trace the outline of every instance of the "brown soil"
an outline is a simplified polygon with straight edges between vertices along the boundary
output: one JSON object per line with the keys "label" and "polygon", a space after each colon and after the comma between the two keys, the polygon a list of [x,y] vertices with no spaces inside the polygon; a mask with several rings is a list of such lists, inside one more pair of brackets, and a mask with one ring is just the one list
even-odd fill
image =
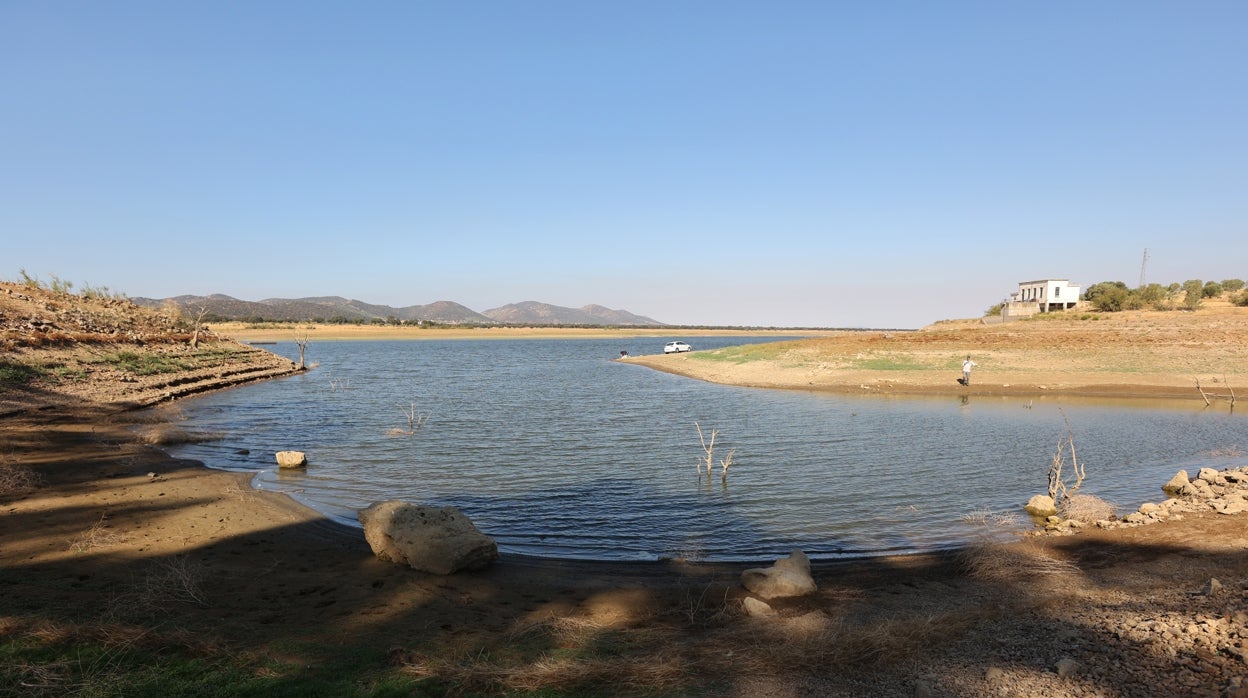
{"label": "brown soil", "polygon": [[[759,387],[822,390],[852,393],[983,395],[1066,395],[1201,399],[1197,383],[1208,393],[1228,395],[1237,388],[1248,396],[1248,309],[1214,300],[1197,312],[1058,313],[1044,318],[993,325],[975,321],[942,322],[914,332],[848,332],[787,343],[768,353],[726,350],[634,357],[628,361],[707,381]],[[959,386],[962,360],[969,355],[975,363],[970,387]]]}
{"label": "brown soil", "polygon": [[[438,578],[374,559],[357,530],[337,526],[283,497],[251,490],[245,477],[170,458],[148,444],[178,438],[176,403],[152,410],[119,410],[127,400],[47,386],[26,393],[41,401],[36,409],[11,408],[0,420],[0,473],[30,472],[40,479],[0,493],[0,639],[23,640],[125,634],[211,656],[231,656],[276,680],[312,672],[327,646],[377,670],[443,678],[454,688],[482,691],[556,689],[572,694],[615,695],[649,687],[659,694],[754,696],[1235,696],[1248,672],[1248,517],[1195,513],[1164,523],[983,546],[965,554],[872,559],[816,565],[817,594],[774,603],[779,619],[755,621],[742,612],[741,566],[688,563],[570,563],[507,557],[487,571]],[[849,334],[794,343],[771,374],[741,363],[740,382],[785,387],[959,392],[948,365],[968,352],[980,363],[971,392],[1000,392],[1006,383],[1063,390],[1114,385],[1102,368],[1133,357],[1131,366],[1156,366],[1137,386],[1193,392],[1193,375],[1245,377],[1243,315],[1229,309],[1205,313],[1115,317],[1095,322],[936,327],[917,333]],[[852,368],[854,357],[884,352],[889,360],[940,364],[908,375]],[[33,667],[17,692],[70,693],[51,666]],[[963,563],[969,555],[1006,561],[996,575],[969,576]],[[695,355],[644,359],[670,371],[700,364]],[[1053,347],[1077,347],[1086,353],[1054,362]],[[789,366],[798,354],[812,356],[813,366]],[[1223,589],[1201,594],[1213,577]],[[851,366],[836,379],[839,361]],[[698,377],[733,380],[725,373]]]}

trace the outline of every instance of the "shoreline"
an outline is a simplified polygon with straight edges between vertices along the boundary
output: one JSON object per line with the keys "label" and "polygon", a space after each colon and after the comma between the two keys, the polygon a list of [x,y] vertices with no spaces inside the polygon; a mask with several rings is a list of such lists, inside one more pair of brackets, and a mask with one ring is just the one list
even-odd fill
{"label": "shoreline", "polygon": [[[333,520],[286,494],[251,488],[251,475],[170,457],[158,444],[178,434],[178,400],[138,410],[94,397],[115,395],[107,385],[88,395],[48,394],[54,405],[0,416],[0,467],[28,470],[39,478],[24,491],[0,496],[0,640],[21,659],[0,671],[13,684],[48,686],[47,696],[94,684],[61,682],[56,673],[103,638],[136,637],[123,647],[158,647],[115,677],[85,672],[87,681],[132,688],[163,669],[170,655],[240,668],[233,685],[273,689],[333,685],[364,693],[395,680],[415,694],[426,689],[488,694],[545,690],[574,694],[619,688],[739,697],[768,695],[895,696],[932,695],[1182,695],[1203,687],[1220,696],[1248,680],[1248,651],[1235,634],[1248,586],[1248,517],[1197,510],[1151,526],[1085,527],[1075,535],[1030,537],[1010,542],[981,541],[949,551],[814,561],[815,593],[767,601],[770,615],[753,616],[740,573],[758,562],[586,561],[507,555],[487,570],[441,577],[376,559],[359,530]],[[1136,369],[1116,374],[1086,360],[1073,371],[1042,371],[1046,348],[1033,355],[996,345],[993,332],[976,329],[946,332],[839,334],[766,346],[762,360],[739,363],[687,355],[633,357],[626,362],[678,374],[697,362],[703,379],[771,389],[838,390],[847,394],[985,398],[1200,399],[1188,375],[1218,376],[1230,386],[1247,376],[1237,335],[1223,333],[1206,361],[1183,340],[1132,356],[1110,346],[1102,363],[1147,368],[1159,351],[1178,367],[1173,375]],[[960,388],[946,366],[967,350],[984,359],[971,389]],[[862,366],[896,362],[897,351],[911,352],[916,370],[866,370]],[[1078,376],[1119,381],[1129,374],[1136,382],[1099,386]]]}
{"label": "shoreline", "polygon": [[[200,461],[177,459],[147,443],[146,431],[167,425],[173,405],[134,411],[46,411],[0,420],[0,451],[37,470],[46,479],[28,495],[3,499],[0,537],[0,636],[34,642],[45,633],[116,633],[121,620],[167,652],[203,653],[214,646],[245,665],[272,666],[275,655],[292,659],[279,675],[320,664],[353,674],[361,667],[339,667],[332,657],[371,649],[370,671],[406,671],[414,665],[487,693],[470,671],[479,652],[506,653],[536,628],[584,628],[588,643],[622,641],[643,665],[663,666],[665,654],[684,653],[677,676],[698,695],[773,696],[764,686],[784,686],[777,695],[913,695],[916,682],[936,680],[954,695],[992,694],[989,668],[1013,666],[999,651],[1034,653],[1047,667],[1071,652],[1088,670],[1130,662],[1139,675],[1101,673],[1123,695],[1143,695],[1182,676],[1147,643],[1122,643],[1123,629],[1172,617],[1159,631],[1198,624],[1248,593],[1248,517],[1196,512],[1147,527],[1084,530],[1078,534],[925,553],[811,561],[817,592],[795,599],[769,599],[775,618],[753,618],[741,610],[751,595],[740,584],[740,573],[757,562],[589,561],[506,555],[487,570],[443,576],[425,574],[375,558],[359,530],[334,521],[287,495],[250,488],[250,474],[213,469]],[[1030,669],[1012,676],[1019,695],[1079,696],[1079,678]],[[999,577],[977,577],[967,565],[986,550],[1007,564]],[[1239,660],[1227,656],[1199,671],[1220,687],[1236,672]],[[828,690],[829,684],[862,671],[884,683],[859,691]],[[808,663],[809,650],[863,644],[869,660],[852,653]],[[1226,596],[1194,596],[1213,576],[1230,589]],[[869,638],[882,631],[902,654],[882,654]],[[1078,572],[1033,572],[1058,563]],[[405,658],[396,665],[386,655],[397,647]],[[773,684],[775,667],[783,667],[785,679]],[[931,624],[933,635],[911,633]]]}
{"label": "shoreline", "polygon": [[755,336],[798,337],[825,336],[846,330],[800,329],[789,330],[765,328],[724,328],[702,329],[652,327],[578,328],[540,327],[449,327],[427,328],[410,326],[292,323],[288,326],[270,327],[238,322],[223,322],[210,325],[215,333],[243,342],[293,342],[296,336],[306,334],[312,341],[383,341],[545,339],[597,339],[680,336]]}

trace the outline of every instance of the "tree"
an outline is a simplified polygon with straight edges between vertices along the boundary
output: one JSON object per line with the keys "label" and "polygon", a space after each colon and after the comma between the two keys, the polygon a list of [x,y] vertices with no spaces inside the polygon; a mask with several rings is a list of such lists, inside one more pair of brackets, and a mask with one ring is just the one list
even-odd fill
{"label": "tree", "polygon": [[1158,310],[1172,310],[1172,295],[1168,288],[1156,283],[1152,283],[1138,289],[1134,295],[1139,299],[1142,307],[1151,307]]}
{"label": "tree", "polygon": [[1236,278],[1224,280],[1221,283],[1224,290],[1232,292],[1244,289],[1246,283],[1241,279]]}
{"label": "tree", "polygon": [[1114,312],[1121,311],[1128,300],[1130,293],[1125,283],[1118,281],[1112,282],[1100,282],[1089,287],[1084,294],[1084,300],[1092,305],[1096,309],[1107,312]]}
{"label": "tree", "polygon": [[305,361],[305,351],[309,341],[307,330],[301,332],[295,331],[294,340],[297,346],[299,354],[299,360],[297,368],[302,371],[306,368]]}
{"label": "tree", "polygon": [[1202,280],[1196,279],[1185,281],[1182,287],[1184,293],[1183,308],[1189,310],[1194,310],[1200,307],[1204,291],[1204,284]]}
{"label": "tree", "polygon": [[1224,290],[1222,284],[1214,281],[1210,281],[1205,283],[1202,289],[1202,296],[1205,298],[1217,298],[1221,296]]}
{"label": "tree", "polygon": [[190,344],[192,351],[197,350],[203,325],[204,319],[207,314],[207,307],[202,305],[199,309],[194,321],[194,327]]}

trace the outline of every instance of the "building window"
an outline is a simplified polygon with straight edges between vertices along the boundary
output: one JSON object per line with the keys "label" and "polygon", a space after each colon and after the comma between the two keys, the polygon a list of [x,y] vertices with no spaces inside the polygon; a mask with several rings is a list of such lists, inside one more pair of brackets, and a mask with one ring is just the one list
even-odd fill
{"label": "building window", "polygon": [[1055,298],[1060,297],[1060,287],[1055,287],[1054,290],[1054,296]]}

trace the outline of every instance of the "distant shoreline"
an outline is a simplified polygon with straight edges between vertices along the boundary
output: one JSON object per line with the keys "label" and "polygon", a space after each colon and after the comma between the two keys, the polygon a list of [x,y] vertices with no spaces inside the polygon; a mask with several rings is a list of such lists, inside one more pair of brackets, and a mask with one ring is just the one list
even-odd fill
{"label": "distant shoreline", "polygon": [[309,340],[419,340],[464,339],[496,340],[503,339],[598,339],[644,337],[765,336],[784,337],[804,337],[823,336],[855,330],[715,328],[709,329],[672,328],[651,326],[623,328],[536,327],[449,327],[427,328],[415,326],[315,324],[293,323],[288,326],[269,327],[256,323],[229,322],[209,324],[217,335],[245,342],[291,342],[306,335]]}

